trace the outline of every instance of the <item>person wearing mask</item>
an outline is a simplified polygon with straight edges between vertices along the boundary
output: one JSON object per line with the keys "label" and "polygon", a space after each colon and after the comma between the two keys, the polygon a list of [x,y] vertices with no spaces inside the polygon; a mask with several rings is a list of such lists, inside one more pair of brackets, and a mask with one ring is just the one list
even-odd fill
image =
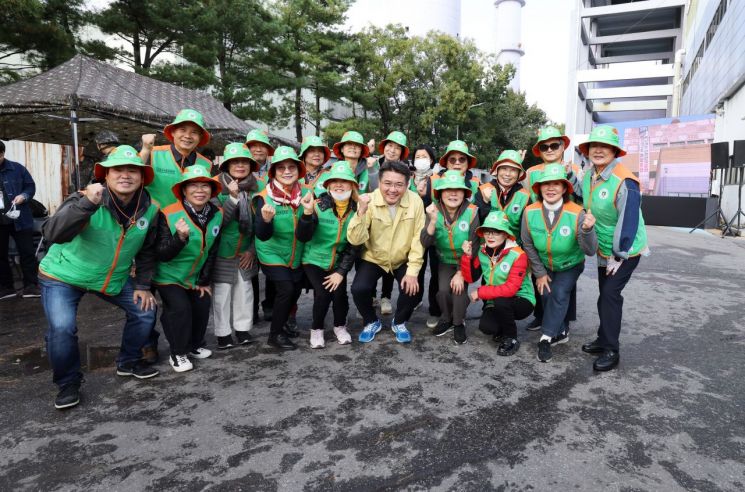
{"label": "person wearing mask", "polygon": [[263,272],[274,286],[276,294],[268,341],[269,346],[282,350],[293,350],[298,347],[290,339],[299,336],[298,332],[287,322],[301,292],[303,275],[301,264],[304,244],[296,239],[296,228],[304,209],[301,201],[313,201],[313,194],[300,185],[300,180],[306,175],[304,165],[291,147],[281,146],[276,149],[271,165],[267,173],[268,181],[265,189],[253,198],[252,205],[254,216],[257,255]]}
{"label": "person wearing mask", "polygon": [[473,241],[476,237],[476,229],[479,224],[477,207],[468,201],[471,191],[459,171],[448,171],[435,182],[435,190],[436,200],[428,206],[425,226],[421,233],[421,241],[424,248],[434,246],[439,256],[438,278],[440,282],[437,297],[442,314],[438,324],[433,331],[433,335],[440,337],[453,330],[453,339],[456,344],[464,344],[467,340],[465,317],[469,302],[467,286],[460,270],[460,262],[463,252],[462,247],[463,241]]}
{"label": "person wearing mask", "polygon": [[525,178],[526,174],[522,167],[522,157],[520,153],[514,150],[504,150],[493,165],[490,175],[496,176],[496,180],[480,186],[475,202],[479,209],[479,214],[482,221],[492,210],[501,210],[509,217],[512,234],[519,239],[523,211],[530,201],[530,193],[522,187],[521,181]]}
{"label": "person wearing mask", "polygon": [[493,337],[494,341],[498,344],[497,354],[501,356],[512,356],[518,351],[520,343],[517,337],[516,320],[524,319],[532,312],[535,301],[535,294],[529,276],[529,265],[527,255],[517,244],[511,233],[509,219],[504,212],[494,211],[489,214],[477,231],[477,235],[483,239],[483,243],[474,254],[472,243],[466,240],[462,246],[463,254],[460,265],[462,274],[466,283],[474,283],[481,275],[483,284],[469,294],[472,302],[483,301],[483,310],[479,326],[480,331]]}
{"label": "person wearing mask", "polygon": [[475,177],[471,171],[476,165],[477,161],[476,157],[469,153],[469,149],[466,143],[460,140],[454,140],[449,143],[444,155],[440,157],[439,162],[442,169],[439,173],[433,175],[430,180],[424,199],[425,206],[427,206],[435,199],[434,192],[434,183],[443,176],[446,171],[453,170],[457,171],[463,175],[466,183],[472,193],[470,200],[474,200],[480,185],[479,179]]}
{"label": "person wearing mask", "polygon": [[[430,274],[429,284],[426,291],[428,295],[428,317],[426,323],[428,328],[434,329],[437,325],[442,314],[437,298],[438,286],[438,271],[439,265],[437,252],[435,246],[431,245],[425,249],[424,262],[418,277],[419,283],[418,304],[422,302],[425,291],[424,287],[426,270],[429,266]],[[414,150],[414,156],[412,176],[410,183],[410,190],[418,193],[423,200],[426,195],[430,178],[433,176],[436,159],[434,149],[427,144],[420,144]]]}
{"label": "person wearing mask", "polygon": [[331,152],[329,148],[319,136],[308,136],[303,139],[299,156],[306,169],[306,174],[303,178],[301,184],[302,186],[320,196],[325,190],[323,183],[328,170],[323,167],[329,160],[331,156]]}
{"label": "person wearing mask", "polygon": [[330,169],[323,184],[326,190],[317,200],[301,200],[304,210],[296,230],[296,236],[298,240],[305,243],[302,258],[303,269],[314,290],[313,316],[310,338],[310,347],[316,349],[325,347],[324,328],[324,320],[330,306],[333,301],[333,330],[338,343],[342,345],[349,344],[352,340],[346,326],[349,307],[346,278],[358,255],[360,247],[352,247],[347,240],[347,229],[350,221],[356,210],[356,204],[358,199],[357,184],[352,168],[347,161],[338,161]]}
{"label": "person wearing mask", "polygon": [[[213,270],[212,281],[212,309],[214,328],[218,349],[227,349],[234,346],[250,344],[255,341],[250,333],[254,322],[253,313],[254,295],[251,281],[258,273],[253,234],[253,215],[250,208],[252,196],[257,192],[257,184],[253,173],[258,169],[258,165],[247,148],[242,143],[230,143],[225,148],[218,178],[223,190],[215,199],[215,205],[223,208],[223,224],[219,246]],[[236,340],[231,336],[234,329]]]}
{"label": "person wearing mask", "polygon": [[600,125],[593,128],[587,141],[578,146],[580,151],[591,163],[591,167],[583,177],[581,193],[585,208],[596,218],[595,226],[598,242],[598,271],[599,293],[597,304],[600,321],[596,339],[583,345],[582,350],[588,353],[599,355],[592,365],[596,371],[606,371],[615,368],[620,360],[619,341],[622,319],[623,297],[621,293],[638,265],[641,256],[649,254],[645,224],[641,210],[641,195],[639,181],[618,159],[627,153],[620,147],[618,129],[608,125]]}
{"label": "person wearing mask", "polygon": [[363,319],[364,327],[358,339],[363,343],[371,342],[382,327],[381,321],[376,315],[373,302],[377,280],[386,272],[392,272],[399,283],[398,300],[391,327],[399,343],[408,343],[412,338],[405,324],[409,319],[416,305],[416,294],[418,290],[418,274],[423,262],[423,249],[419,235],[424,225],[424,208],[418,194],[407,189],[410,176],[408,165],[399,161],[385,163],[380,170],[380,186],[374,192],[360,196],[356,212],[348,224],[347,239],[351,245],[364,245],[351,290],[355,304]]}
{"label": "person wearing mask", "polygon": [[542,362],[548,362],[552,357],[551,346],[567,342],[569,325],[566,316],[570,302],[571,293],[584,269],[585,255],[594,255],[597,249],[597,239],[594,228],[595,219],[592,214],[583,210],[581,206],[569,200],[574,188],[567,179],[564,167],[559,164],[548,164],[534,185],[534,191],[539,200],[526,208],[522,228],[522,243],[536,278],[537,292],[542,298],[544,312],[541,337],[537,345],[537,357]]}
{"label": "person wearing mask", "polygon": [[[91,293],[126,312],[120,350],[116,360],[116,372],[119,376],[145,379],[157,376],[159,372],[141,360],[141,348],[147,341],[156,320],[156,301],[149,289],[156,258],[158,207],[151,199],[145,188],[153,179],[153,170],[140,160],[135,149],[129,146],[120,146],[93,169],[98,182],[89,184],[85,190],[70,195],[43,225],[43,235],[51,246],[41,262],[38,275],[41,289],[41,300],[47,319],[46,347],[53,373],[53,382],[60,388],[54,404],[57,409],[71,408],[79,403],[82,378],[76,319],[80,300],[87,293]],[[129,276],[136,259],[135,278]]]}
{"label": "person wearing mask", "polygon": [[[19,163],[5,158],[5,143],[0,140],[0,300],[14,298],[20,294],[24,298],[38,298],[41,294],[38,286],[36,273],[37,265],[33,236],[33,227],[34,223],[30,203],[35,194],[36,188],[34,180],[26,167]],[[23,281],[23,288],[20,292],[16,292],[12,271],[9,265],[8,254],[11,236],[13,238],[19,254]]]}

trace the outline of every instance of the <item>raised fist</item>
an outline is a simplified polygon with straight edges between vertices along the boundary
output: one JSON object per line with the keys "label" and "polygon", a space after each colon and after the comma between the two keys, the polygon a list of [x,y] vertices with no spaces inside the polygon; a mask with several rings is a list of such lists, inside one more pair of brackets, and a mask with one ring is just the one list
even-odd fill
{"label": "raised fist", "polygon": [[300,199],[300,203],[304,209],[304,215],[312,215],[314,206],[314,198],[312,193],[308,193]]}
{"label": "raised fist", "polygon": [[431,203],[425,210],[431,222],[436,222],[438,217],[439,212],[437,207],[435,203]]}
{"label": "raised fist", "polygon": [[268,223],[272,221],[275,215],[275,208],[267,203],[265,203],[261,210],[262,217],[264,221]]}
{"label": "raised fist", "polygon": [[471,241],[464,241],[462,244],[462,249],[464,254],[468,256],[471,256],[472,252],[472,245]]}
{"label": "raised fist", "polygon": [[492,186],[486,186],[485,188],[481,190],[482,196],[485,202],[490,202],[492,194],[495,190],[496,189]]}
{"label": "raised fist", "polygon": [[375,151],[375,147],[376,143],[375,139],[370,139],[367,144],[368,149],[371,156]]}
{"label": "raised fist", "polygon": [[367,194],[360,195],[358,200],[357,209],[357,214],[361,216],[365,214],[366,212],[371,198],[369,193],[365,193]]}
{"label": "raised fist", "polygon": [[596,220],[594,216],[592,215],[591,211],[588,210],[585,216],[581,227],[585,231],[589,231],[595,224]]}
{"label": "raised fist", "polygon": [[104,189],[103,185],[99,183],[93,183],[88,185],[84,191],[86,198],[93,203],[97,205],[101,203],[103,190]]}
{"label": "raised fist", "polygon": [[237,198],[240,190],[239,191],[239,186],[237,181],[233,179],[227,186],[230,196]]}
{"label": "raised fist", "polygon": [[182,241],[186,241],[189,238],[190,228],[186,221],[182,218],[177,221],[175,225],[176,231],[179,237]]}
{"label": "raised fist", "polygon": [[142,148],[150,149],[154,146],[156,134],[143,134],[141,138],[142,144]]}

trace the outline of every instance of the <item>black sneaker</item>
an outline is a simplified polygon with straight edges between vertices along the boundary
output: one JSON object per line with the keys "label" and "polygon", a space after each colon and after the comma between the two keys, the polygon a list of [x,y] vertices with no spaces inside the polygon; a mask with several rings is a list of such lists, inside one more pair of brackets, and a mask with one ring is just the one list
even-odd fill
{"label": "black sneaker", "polygon": [[527,325],[526,330],[531,331],[536,331],[540,329],[542,324],[542,319],[536,318],[535,318]]}
{"label": "black sneaker", "polygon": [[515,354],[519,350],[520,343],[517,339],[513,338],[504,338],[499,346],[497,351],[498,355],[503,356],[510,356]]}
{"label": "black sneaker", "polygon": [[443,321],[439,321],[436,327],[432,331],[433,335],[438,337],[444,335],[453,329],[453,327],[450,322]]}
{"label": "black sneaker", "polygon": [[225,350],[231,348],[235,346],[234,341],[231,335],[225,336],[217,336],[217,349],[221,350]]}
{"label": "black sneaker", "polygon": [[0,288],[0,300],[9,299],[17,297],[17,293],[14,289],[10,288],[2,287],[4,288]]}
{"label": "black sneaker", "polygon": [[255,338],[251,336],[249,332],[244,332],[236,331],[236,338],[239,345],[244,345],[251,344],[255,342],[256,342]]}
{"label": "black sneaker", "polygon": [[117,375],[126,377],[133,376],[138,379],[147,379],[159,375],[159,371],[146,362],[141,360],[122,366],[118,366],[116,372]]}
{"label": "black sneaker", "polygon": [[21,292],[21,296],[24,298],[41,298],[41,292],[37,284],[30,284],[32,285],[25,286]]}
{"label": "black sneaker", "polygon": [[287,321],[284,326],[284,331],[288,338],[295,338],[299,337],[299,333],[297,330],[297,325],[296,318],[293,316],[287,319]]}
{"label": "black sneaker", "polygon": [[55,408],[60,410],[70,408],[76,406],[80,401],[80,383],[70,383],[61,388],[55,400]]}
{"label": "black sneaker", "polygon": [[567,343],[569,340],[568,336],[568,332],[563,332],[558,335],[557,336],[552,338],[550,342],[550,345],[554,345]]}
{"label": "black sneaker", "polygon": [[544,362],[548,362],[552,358],[551,343],[549,340],[542,340],[538,342],[538,349],[537,356],[539,361]]}
{"label": "black sneaker", "polygon": [[460,324],[453,327],[454,331],[453,338],[454,342],[459,345],[463,344],[467,342],[466,328],[464,324]]}

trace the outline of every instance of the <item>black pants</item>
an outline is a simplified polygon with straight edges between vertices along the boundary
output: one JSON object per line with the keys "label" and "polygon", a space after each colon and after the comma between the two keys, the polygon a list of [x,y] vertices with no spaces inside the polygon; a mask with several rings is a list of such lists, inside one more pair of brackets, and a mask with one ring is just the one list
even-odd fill
{"label": "black pants", "polygon": [[599,294],[597,304],[600,323],[598,330],[598,339],[601,346],[607,349],[619,350],[619,339],[622,319],[623,297],[621,293],[630,279],[633,272],[638,265],[641,257],[637,256],[624,261],[614,276],[607,276],[604,267],[598,269]]}
{"label": "black pants", "polygon": [[251,281],[254,294],[253,301],[253,318],[255,323],[258,323],[259,319],[259,307],[261,303],[260,298],[260,284],[259,275],[257,274],[256,276],[252,277]]}
{"label": "black pants", "polygon": [[326,276],[331,275],[334,271],[326,271],[315,265],[309,264],[303,266],[305,274],[312,286],[314,293],[313,316],[312,329],[321,331],[324,327],[324,321],[330,305],[333,300],[333,308],[334,326],[345,326],[349,309],[349,304],[347,294],[347,284],[346,277],[333,292],[328,291],[323,285]]}
{"label": "black pants", "polygon": [[[360,260],[357,266],[355,277],[351,289],[353,299],[365,325],[374,322],[378,319],[373,304],[377,281],[386,272],[381,267],[365,260]],[[416,295],[410,296],[401,289],[401,282],[406,273],[408,264],[404,263],[392,272],[399,285],[398,299],[393,323],[400,324],[409,320],[417,303]]]}
{"label": "black pants", "polygon": [[424,295],[425,273],[429,263],[430,279],[427,291],[428,293],[428,311],[430,316],[439,318],[442,314],[437,297],[439,282],[439,259],[435,246],[430,246],[425,252],[423,264],[418,277],[419,285],[419,291],[417,295],[417,304],[421,303]]}
{"label": "black pants", "polygon": [[14,224],[4,224],[0,226],[0,287],[13,288],[13,277],[9,262],[8,254],[9,246],[9,238],[12,236],[14,240],[19,254],[24,286],[36,285],[37,281],[37,265],[33,240],[33,229],[28,229],[16,232]]}
{"label": "black pants", "polygon": [[270,327],[270,336],[279,334],[284,332],[284,327],[294,308],[300,295],[303,285],[303,271],[301,268],[293,269],[281,266],[271,266],[261,265],[262,270],[266,276],[275,293],[273,299],[273,312]]}
{"label": "black pants", "polygon": [[390,300],[392,298],[392,294],[394,281],[394,277],[392,273],[385,272],[382,277],[381,298],[386,298]]}
{"label": "black pants", "polygon": [[171,354],[176,355],[187,355],[191,350],[205,346],[204,338],[209,318],[211,302],[211,297],[205,293],[201,298],[197,290],[189,290],[177,285],[157,285],[157,289],[163,302],[163,311],[161,315],[161,322],[165,336],[170,346]]}
{"label": "black pants", "polygon": [[533,312],[533,306],[527,299],[520,297],[513,297],[509,298],[499,298],[489,301],[485,301],[483,312],[479,324],[479,330],[486,334],[499,336],[507,338],[517,338],[516,320],[520,320],[525,318]]}

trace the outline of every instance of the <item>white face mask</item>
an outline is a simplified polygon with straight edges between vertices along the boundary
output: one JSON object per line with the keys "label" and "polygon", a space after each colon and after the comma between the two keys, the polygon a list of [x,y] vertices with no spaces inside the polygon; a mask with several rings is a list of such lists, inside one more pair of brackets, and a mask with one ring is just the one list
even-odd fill
{"label": "white face mask", "polygon": [[20,215],[20,210],[17,209],[15,204],[14,202],[11,206],[11,207],[7,213],[5,214],[9,219],[14,220],[18,219]]}
{"label": "white face mask", "polygon": [[331,191],[330,193],[334,200],[344,201],[348,200],[351,197],[352,191],[350,190],[343,192],[340,193]]}
{"label": "white face mask", "polygon": [[425,158],[421,158],[419,159],[415,159],[414,162],[414,166],[417,171],[426,171],[430,169],[430,167],[431,163],[429,159]]}

